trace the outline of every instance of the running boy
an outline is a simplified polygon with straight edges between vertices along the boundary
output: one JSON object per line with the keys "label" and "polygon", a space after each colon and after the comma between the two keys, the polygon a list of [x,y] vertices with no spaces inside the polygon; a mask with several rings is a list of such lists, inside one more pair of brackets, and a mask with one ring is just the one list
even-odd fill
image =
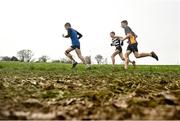
{"label": "running boy", "polygon": [[125,69],[128,69],[129,59],[129,55],[133,52],[136,58],[140,58],[149,56],[155,58],[158,62],[158,57],[153,51],[150,53],[139,53],[138,50],[137,46],[138,44],[136,40],[137,36],[131,29],[128,25],[128,21],[127,20],[123,20],[121,23],[121,27],[125,30],[126,37],[125,37],[121,40],[123,41],[127,39],[128,39],[129,46],[128,44],[127,50],[125,54]]}
{"label": "running boy", "polygon": [[77,31],[72,28],[71,29],[71,25],[70,23],[66,23],[64,26],[68,33],[65,37],[65,35],[63,35],[64,38],[68,38],[70,37],[72,42],[72,46],[71,46],[65,51],[65,55],[71,59],[73,65],[72,68],[75,68],[78,63],[76,62],[70,53],[71,51],[75,50],[75,51],[79,58],[83,63],[84,64],[86,64],[85,60],[81,53],[80,47],[80,43],[79,40],[82,36],[82,34],[81,34]]}
{"label": "running boy", "polygon": [[[122,47],[121,46],[123,45],[123,41],[120,40],[124,38],[116,36],[115,37],[115,32],[110,32],[110,36],[112,39],[112,41],[111,46],[115,46],[116,48],[114,53],[113,53],[111,57],[113,66],[115,63],[115,56],[118,55],[119,55],[122,60],[125,61],[125,59],[122,52]],[[135,61],[130,61],[129,59],[129,62],[133,64],[134,68],[135,66]]]}

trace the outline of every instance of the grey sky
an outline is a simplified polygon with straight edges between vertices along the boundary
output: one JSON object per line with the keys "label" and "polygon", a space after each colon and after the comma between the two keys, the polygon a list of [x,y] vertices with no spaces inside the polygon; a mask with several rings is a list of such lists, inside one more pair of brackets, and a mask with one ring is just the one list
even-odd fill
{"label": "grey sky", "polygon": [[[140,52],[146,51],[149,52],[153,49],[159,55],[160,61],[157,62],[151,58],[136,59],[131,55],[131,60],[136,60],[138,64],[180,64],[180,48],[179,36],[180,30],[180,4],[179,0],[0,0],[0,41],[1,45],[0,50],[0,56],[4,56],[6,55],[11,56],[16,55],[17,50],[26,49],[30,49],[34,51],[36,58],[42,55],[47,55],[54,59],[64,58],[64,50],[70,46],[70,40],[61,37],[62,34],[66,33],[63,26],[66,21],[71,22],[73,27],[79,31],[84,35],[81,40],[82,52],[84,56],[88,55],[92,55],[93,59],[96,54],[102,54],[103,56],[108,58],[108,62],[111,63],[110,57],[115,48],[110,46],[110,41],[109,32],[113,30],[119,35],[124,36],[124,32],[120,25],[121,20],[127,19],[129,21],[129,25],[138,36],[138,47]],[[117,64],[122,62],[117,56]],[[127,45],[126,43],[123,48],[125,53]]]}

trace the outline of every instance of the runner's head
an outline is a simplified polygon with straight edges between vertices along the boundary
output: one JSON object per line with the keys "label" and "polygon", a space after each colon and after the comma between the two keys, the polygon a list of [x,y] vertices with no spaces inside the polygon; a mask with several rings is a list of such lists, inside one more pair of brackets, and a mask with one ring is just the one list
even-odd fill
{"label": "runner's head", "polygon": [[71,28],[71,24],[69,23],[65,23],[64,27],[65,27],[66,30],[70,28]]}
{"label": "runner's head", "polygon": [[121,20],[121,27],[124,28],[127,26],[128,26],[128,21],[127,20],[123,20],[122,22]]}
{"label": "runner's head", "polygon": [[111,39],[112,38],[114,38],[115,34],[115,32],[114,31],[110,32]]}

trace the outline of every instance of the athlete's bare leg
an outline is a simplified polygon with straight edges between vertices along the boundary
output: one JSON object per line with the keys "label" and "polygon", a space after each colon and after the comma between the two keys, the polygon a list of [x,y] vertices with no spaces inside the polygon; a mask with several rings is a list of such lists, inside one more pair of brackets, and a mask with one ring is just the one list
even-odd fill
{"label": "athlete's bare leg", "polygon": [[139,58],[151,56],[153,55],[150,53],[140,53],[136,51],[135,50],[134,54],[136,58]]}
{"label": "athlete's bare leg", "polygon": [[154,52],[148,53],[140,53],[136,51],[137,52],[134,52],[135,57],[137,58],[148,57],[148,56],[152,57],[158,61],[158,57]]}
{"label": "athlete's bare leg", "polygon": [[118,53],[119,55],[119,50],[116,50],[112,55],[111,57],[112,61],[113,66],[115,63],[115,57]]}
{"label": "athlete's bare leg", "polygon": [[86,64],[85,60],[81,53],[81,50],[77,48],[76,47],[75,51],[79,58],[83,63],[84,64]]}
{"label": "athlete's bare leg", "polygon": [[129,56],[131,53],[131,51],[127,50],[125,54],[125,64],[124,68],[127,69],[128,69],[129,60]]}
{"label": "athlete's bare leg", "polygon": [[[123,55],[123,53],[119,53],[120,58],[124,61],[125,61],[125,59]],[[129,58],[129,63],[131,63],[134,67],[135,69],[135,65],[136,67],[135,61],[131,61]]]}
{"label": "athlete's bare leg", "polygon": [[71,63],[75,63],[76,62],[70,53],[70,52],[74,50],[72,47],[70,47],[65,51],[65,55],[73,62]]}

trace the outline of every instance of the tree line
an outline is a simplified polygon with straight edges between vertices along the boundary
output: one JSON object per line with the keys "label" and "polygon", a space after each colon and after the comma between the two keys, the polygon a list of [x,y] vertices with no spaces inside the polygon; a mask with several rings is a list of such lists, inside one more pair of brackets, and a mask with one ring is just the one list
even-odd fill
{"label": "tree line", "polygon": [[[22,49],[24,50],[21,50],[17,52],[17,56],[11,56],[13,57],[5,56],[1,57],[0,60],[3,61],[12,61],[27,62],[46,62],[51,59],[46,55],[42,55],[42,56],[38,58],[39,59],[35,61],[33,58],[34,54],[32,50],[26,49]],[[96,62],[99,64],[107,64],[107,58],[103,59],[105,58],[100,54],[97,54],[95,57]],[[70,60],[66,58],[63,58],[59,60],[53,60],[50,62],[55,63],[71,63],[71,61]],[[88,64],[91,64],[92,63],[91,58],[91,56],[85,56],[85,59]]]}

